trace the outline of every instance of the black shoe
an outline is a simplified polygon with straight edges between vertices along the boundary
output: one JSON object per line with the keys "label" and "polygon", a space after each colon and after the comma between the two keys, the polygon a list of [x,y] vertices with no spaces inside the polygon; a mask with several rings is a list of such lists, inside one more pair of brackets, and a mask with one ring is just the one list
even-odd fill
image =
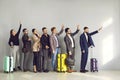
{"label": "black shoe", "polygon": [[87,70],[85,70],[85,72],[90,72]]}
{"label": "black shoe", "polygon": [[56,68],[55,70],[54,68],[53,71],[57,72]]}
{"label": "black shoe", "polygon": [[24,68],[23,72],[27,72],[26,68],[25,70]]}
{"label": "black shoe", "polygon": [[41,70],[36,70],[39,72],[44,72]]}
{"label": "black shoe", "polygon": [[19,69],[17,70],[22,70],[20,66],[16,67]]}
{"label": "black shoe", "polygon": [[86,71],[84,70],[80,70],[81,73],[86,73]]}
{"label": "black shoe", "polygon": [[17,71],[15,68],[13,70],[14,72]]}
{"label": "black shoe", "polygon": [[45,73],[49,72],[49,70],[45,70],[42,72],[47,72]]}

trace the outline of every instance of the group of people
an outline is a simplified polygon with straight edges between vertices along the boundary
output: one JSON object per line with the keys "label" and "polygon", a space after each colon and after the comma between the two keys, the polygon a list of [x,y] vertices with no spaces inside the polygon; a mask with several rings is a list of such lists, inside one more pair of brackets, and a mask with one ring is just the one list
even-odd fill
{"label": "group of people", "polygon": [[[53,59],[52,60],[52,65],[53,71],[56,71],[57,67],[57,54],[61,52],[59,52],[61,47],[60,44],[59,36],[63,33],[64,29],[64,25],[62,25],[61,28],[60,32],[57,32],[57,31],[56,27],[52,27],[51,30],[51,34],[50,36],[47,32],[47,28],[45,27],[42,28],[42,30],[43,34],[41,36],[35,28],[33,29],[32,30],[32,34],[33,32],[32,39],[28,34],[28,29],[26,28],[23,29],[23,33],[22,40],[23,44],[22,51],[24,53],[23,70],[24,72],[28,71],[28,66],[27,66],[29,63],[29,56],[32,52],[34,54],[33,61],[33,70],[35,73],[43,71],[44,72],[49,72],[49,58]],[[79,42],[81,50],[81,65],[80,72],[84,73],[89,71],[85,69],[87,63],[88,53],[88,48],[90,47],[94,47],[94,44],[91,36],[99,32],[102,28],[102,27],[99,29],[91,33],[89,33],[89,29],[88,27],[84,27],[84,31],[83,34],[80,35],[80,39]],[[10,35],[9,42],[8,42],[13,52],[12,51],[13,61],[14,59],[13,64],[14,71],[18,70],[17,69],[21,70],[20,63],[20,62],[19,43],[19,37],[21,30],[22,25],[20,21],[20,26],[18,32],[17,32],[13,29],[10,30]],[[74,37],[80,30],[80,26],[78,24],[77,26],[77,30],[73,33],[72,33],[70,28],[65,28],[65,32],[66,34],[64,38],[64,40],[66,47],[66,51],[68,55],[71,59],[75,61],[75,46],[76,48]],[[72,73],[70,72],[75,72],[77,71],[73,69],[75,64],[71,66],[67,64],[68,68],[67,72]]]}

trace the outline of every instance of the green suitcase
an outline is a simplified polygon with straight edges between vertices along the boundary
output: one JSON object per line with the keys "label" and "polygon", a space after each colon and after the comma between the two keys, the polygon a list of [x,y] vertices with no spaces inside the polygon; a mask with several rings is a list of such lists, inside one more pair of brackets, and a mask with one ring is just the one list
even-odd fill
{"label": "green suitcase", "polygon": [[13,57],[9,56],[5,56],[4,61],[4,72],[9,73],[13,72]]}

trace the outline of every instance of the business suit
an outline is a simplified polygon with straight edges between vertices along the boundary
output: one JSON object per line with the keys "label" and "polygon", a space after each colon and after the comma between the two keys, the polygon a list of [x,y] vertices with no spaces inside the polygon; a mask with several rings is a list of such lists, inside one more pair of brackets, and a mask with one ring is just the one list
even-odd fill
{"label": "business suit", "polygon": [[[56,68],[56,57],[59,52],[60,44],[58,37],[63,33],[63,29],[61,29],[61,31],[59,33],[55,34],[51,34],[50,39],[50,43],[51,51],[53,54],[52,55],[52,65],[54,71]],[[53,51],[54,51],[55,52],[53,52]]]}
{"label": "business suit", "polygon": [[[85,33],[81,34],[80,39],[80,45],[82,54],[81,55],[81,69],[79,70],[85,70],[86,64],[87,64],[88,54],[88,49],[90,46],[94,46],[94,43],[91,36],[97,33],[98,33],[97,29],[96,31],[89,33]],[[84,53],[82,52],[85,51]]]}
{"label": "business suit", "polygon": [[[65,35],[64,39],[66,45],[66,48],[67,52],[71,59],[75,60],[75,43],[74,36],[79,32],[78,28],[74,33],[70,33],[69,37],[66,33],[66,37]],[[73,53],[71,54],[73,55],[69,55],[69,52]],[[72,45],[72,41],[71,40],[72,38],[73,42],[73,47]],[[71,67],[70,65],[69,67]],[[70,38],[71,36],[71,39]]]}
{"label": "business suit", "polygon": [[23,50],[24,56],[23,67],[24,71],[28,70],[29,66],[29,56],[31,53],[31,48],[32,50],[31,45],[31,40],[29,40],[29,38],[28,34],[24,34],[22,37],[23,45],[22,52]]}

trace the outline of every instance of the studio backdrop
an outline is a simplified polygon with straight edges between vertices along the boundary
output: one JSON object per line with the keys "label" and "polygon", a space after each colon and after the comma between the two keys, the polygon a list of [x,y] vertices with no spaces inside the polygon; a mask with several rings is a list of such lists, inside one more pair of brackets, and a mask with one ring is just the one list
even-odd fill
{"label": "studio backdrop", "polygon": [[[93,36],[94,41],[95,43],[95,47],[93,53],[93,57],[96,57],[98,60],[98,65],[100,70],[116,70],[120,69],[120,35],[119,37],[120,31],[120,0],[0,0],[0,70],[3,70],[3,62],[4,56],[6,56],[10,54],[10,50],[8,45],[8,41],[10,34],[10,29],[14,28],[12,29],[18,30],[19,26],[19,21],[21,21],[23,26],[22,25],[22,29],[24,28],[28,28],[30,36],[31,34],[32,36],[31,28],[35,28],[40,32],[38,33],[42,34],[42,27],[47,27],[48,29],[48,33],[51,34],[51,30],[50,32],[51,27],[56,26],[58,31],[61,29],[61,25],[64,24],[65,27],[70,27],[73,33],[76,29],[78,24],[82,27],[80,27],[80,31],[75,37],[75,41],[76,45],[75,54],[76,64],[75,68],[79,71],[80,66],[81,54],[79,43],[79,39],[80,35],[83,31],[83,26],[88,26],[90,29],[90,31],[93,31],[103,26],[103,30],[99,33]],[[66,53],[64,40],[65,32],[60,36],[61,45],[62,47],[61,49],[63,53]],[[32,69],[32,57],[33,55],[31,54],[30,66]],[[20,42],[21,44],[21,39],[22,33],[21,31],[20,38]],[[88,64],[87,68],[89,68],[89,59],[88,60]],[[22,59],[21,57],[21,67],[22,65]],[[89,58],[91,57],[91,54],[89,54]],[[23,53],[19,53],[22,55],[23,57]]]}

